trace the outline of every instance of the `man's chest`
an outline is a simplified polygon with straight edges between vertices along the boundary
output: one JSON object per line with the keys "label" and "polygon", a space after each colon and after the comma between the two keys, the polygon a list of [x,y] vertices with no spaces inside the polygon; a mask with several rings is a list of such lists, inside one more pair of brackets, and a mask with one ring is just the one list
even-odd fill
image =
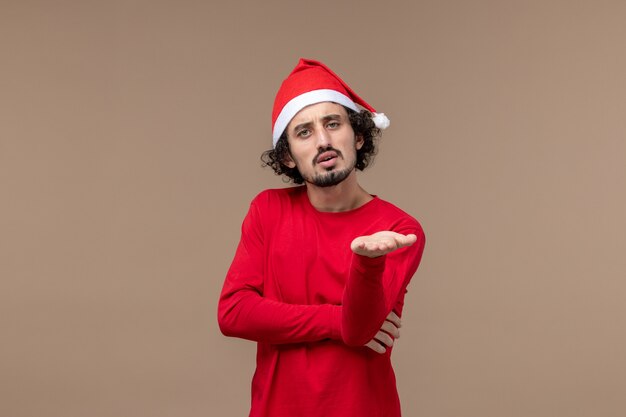
{"label": "man's chest", "polygon": [[265,288],[266,295],[271,294],[281,301],[296,304],[340,304],[343,291],[349,272],[352,255],[349,244],[360,232],[334,224],[330,225],[319,221],[303,221],[299,219],[285,219],[275,227],[266,243],[267,265]]}

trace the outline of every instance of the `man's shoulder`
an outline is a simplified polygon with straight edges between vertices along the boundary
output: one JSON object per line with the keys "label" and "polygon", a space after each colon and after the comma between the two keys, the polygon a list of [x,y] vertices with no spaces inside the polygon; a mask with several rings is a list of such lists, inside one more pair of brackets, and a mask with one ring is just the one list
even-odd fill
{"label": "man's shoulder", "polygon": [[416,219],[413,216],[402,209],[393,203],[382,198],[376,195],[379,205],[380,209],[385,211],[391,216],[403,217],[410,218],[414,220]]}
{"label": "man's shoulder", "polygon": [[293,187],[266,189],[257,194],[252,201],[252,205],[255,205],[259,207],[264,207],[280,205],[288,203],[291,203],[302,196],[305,188],[304,186],[297,186]]}
{"label": "man's shoulder", "polygon": [[385,217],[392,221],[396,227],[414,229],[416,233],[424,234],[423,229],[419,221],[415,217],[394,204],[377,196],[379,210],[385,213]]}

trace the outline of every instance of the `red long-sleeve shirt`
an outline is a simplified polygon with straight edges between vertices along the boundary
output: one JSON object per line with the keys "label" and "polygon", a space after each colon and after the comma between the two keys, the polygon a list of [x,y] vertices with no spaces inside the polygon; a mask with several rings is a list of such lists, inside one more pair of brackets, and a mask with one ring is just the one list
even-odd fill
{"label": "red long-sleeve shirt", "polygon": [[[425,242],[422,228],[416,220],[395,206],[376,197],[357,209],[344,212],[319,212],[309,202],[305,186],[263,191],[253,200],[242,226],[242,236],[224,284],[218,307],[218,321],[223,334],[257,341],[257,366],[252,385],[251,417],[364,417],[400,417],[400,408],[390,356],[391,348],[381,355],[363,346],[374,337],[391,310],[401,314],[406,287],[419,265]],[[417,243],[377,258],[368,258],[354,254],[350,248],[351,241],[358,236],[369,235],[383,230],[417,234]]]}

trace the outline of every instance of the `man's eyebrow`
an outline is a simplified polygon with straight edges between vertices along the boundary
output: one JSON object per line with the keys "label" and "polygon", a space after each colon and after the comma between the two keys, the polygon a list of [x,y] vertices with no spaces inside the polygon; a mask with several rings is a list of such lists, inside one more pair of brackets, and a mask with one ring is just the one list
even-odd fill
{"label": "man's eyebrow", "polygon": [[[326,122],[330,120],[340,120],[342,115],[338,114],[329,114],[322,117],[322,122]],[[308,122],[301,123],[293,127],[292,131],[297,131],[302,128],[310,127],[313,123],[312,121],[306,121]]]}
{"label": "man's eyebrow", "polygon": [[341,119],[341,115],[337,114],[330,114],[325,116],[321,119],[324,121],[331,120],[336,120]]}
{"label": "man's eyebrow", "polygon": [[292,129],[294,132],[299,130],[302,128],[308,127],[312,125],[312,122],[308,121],[310,122],[305,122],[297,125],[292,128],[294,129]]}

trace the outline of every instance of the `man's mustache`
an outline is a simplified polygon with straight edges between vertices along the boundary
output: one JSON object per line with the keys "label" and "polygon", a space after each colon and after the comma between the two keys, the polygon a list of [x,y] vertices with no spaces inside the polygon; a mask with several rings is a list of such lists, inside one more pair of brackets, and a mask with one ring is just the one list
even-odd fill
{"label": "man's mustache", "polygon": [[335,153],[336,153],[337,157],[341,157],[343,160],[343,155],[341,151],[332,147],[333,146],[330,146],[326,148],[319,149],[317,154],[316,155],[313,160],[313,165],[316,165],[319,158],[323,153],[331,151]]}

